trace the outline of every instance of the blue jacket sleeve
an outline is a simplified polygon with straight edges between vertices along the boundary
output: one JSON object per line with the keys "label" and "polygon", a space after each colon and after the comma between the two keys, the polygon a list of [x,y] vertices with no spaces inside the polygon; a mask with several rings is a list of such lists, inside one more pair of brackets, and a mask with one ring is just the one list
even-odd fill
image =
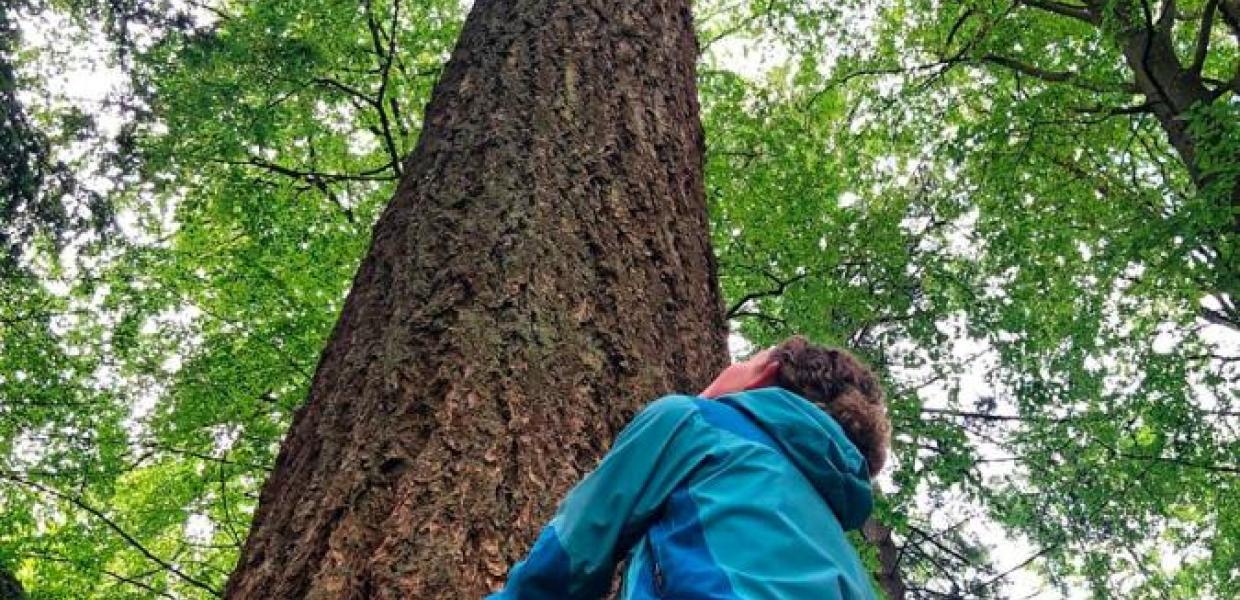
{"label": "blue jacket sleeve", "polygon": [[690,396],[665,396],[649,405],[628,424],[595,470],[574,487],[560,504],[554,517],[542,531],[526,559],[513,567],[505,587],[487,600],[596,600],[606,594],[616,562],[647,527],[665,500],[693,469],[705,454],[705,440],[695,428],[696,405]]}

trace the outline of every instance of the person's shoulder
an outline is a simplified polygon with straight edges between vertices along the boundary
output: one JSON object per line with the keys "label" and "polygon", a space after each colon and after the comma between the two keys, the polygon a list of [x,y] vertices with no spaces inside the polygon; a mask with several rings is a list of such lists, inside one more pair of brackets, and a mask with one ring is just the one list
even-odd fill
{"label": "person's shoulder", "polygon": [[702,399],[695,396],[680,394],[668,394],[649,402],[634,416],[626,427],[625,432],[629,435],[648,437],[682,438],[688,432],[703,427],[699,406]]}
{"label": "person's shoulder", "polygon": [[640,409],[630,422],[630,426],[642,426],[660,428],[675,428],[692,422],[699,411],[698,403],[701,399],[694,396],[682,394],[668,394],[653,400]]}
{"label": "person's shoulder", "polygon": [[700,399],[694,396],[682,394],[669,394],[658,398],[647,404],[638,414],[650,418],[677,418],[692,415],[698,413],[698,403]]}

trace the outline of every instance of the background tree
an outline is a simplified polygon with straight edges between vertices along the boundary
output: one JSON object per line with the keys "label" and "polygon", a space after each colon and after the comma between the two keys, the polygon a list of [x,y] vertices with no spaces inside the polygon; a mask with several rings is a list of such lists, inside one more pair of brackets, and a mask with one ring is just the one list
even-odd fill
{"label": "background tree", "polygon": [[[725,113],[705,100],[708,132],[723,127],[729,146],[710,161],[716,239],[728,294],[749,338],[763,343],[791,328],[861,345],[899,381],[898,430],[906,432],[892,515],[903,549],[898,559],[917,596],[991,594],[1013,574],[986,550],[964,515],[946,519],[964,502],[1034,542],[1012,566],[1040,565],[1063,588],[1074,575],[1087,579],[1097,594],[1191,596],[1235,593],[1234,548],[1212,532],[1235,527],[1236,463],[1236,346],[1229,315],[1234,310],[1233,187],[1195,180],[1154,110],[1157,90],[1142,98],[1133,65],[1124,59],[1134,32],[1148,32],[1142,4],[1094,6],[1098,27],[1061,13],[1085,11],[1062,3],[909,3],[860,12],[876,24],[867,37],[800,27],[788,36],[801,45],[764,104],[720,72],[718,85],[738,98]],[[1229,158],[1210,163],[1218,182],[1235,181],[1234,92],[1224,84],[1237,67],[1234,35],[1205,18],[1205,7],[1153,6],[1182,16],[1174,47],[1191,57],[1202,51],[1210,105],[1180,106],[1189,129],[1220,143]],[[823,40],[847,40],[855,49],[823,69]],[[760,5],[744,23],[763,24],[780,10]],[[704,99],[727,98],[702,85]]]}

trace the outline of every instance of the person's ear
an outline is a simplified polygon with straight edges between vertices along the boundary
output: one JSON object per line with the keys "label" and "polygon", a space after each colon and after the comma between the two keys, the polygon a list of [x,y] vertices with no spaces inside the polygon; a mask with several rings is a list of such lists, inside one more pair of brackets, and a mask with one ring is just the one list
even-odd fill
{"label": "person's ear", "polygon": [[773,384],[779,371],[780,362],[772,360],[763,365],[755,378],[748,387],[751,388],[765,387]]}

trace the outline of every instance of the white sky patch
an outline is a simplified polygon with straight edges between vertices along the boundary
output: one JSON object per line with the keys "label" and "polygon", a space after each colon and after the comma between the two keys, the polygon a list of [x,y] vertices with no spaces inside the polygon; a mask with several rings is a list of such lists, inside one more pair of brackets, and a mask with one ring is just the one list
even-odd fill
{"label": "white sky patch", "polygon": [[737,36],[716,41],[707,51],[707,62],[720,65],[752,81],[759,81],[765,79],[772,69],[786,63],[789,57],[788,52],[771,40],[748,40]]}
{"label": "white sky patch", "polygon": [[213,455],[219,458],[223,458],[226,454],[235,444],[240,437],[241,433],[241,428],[237,425],[218,425],[213,428],[212,436],[214,443]]}
{"label": "white sky patch", "polygon": [[185,535],[187,539],[200,544],[205,544],[210,543],[215,531],[215,526],[211,519],[206,515],[201,513],[192,513],[187,519],[185,526]]}
{"label": "white sky patch", "polygon": [[728,346],[729,354],[733,361],[738,361],[749,355],[753,350],[753,345],[739,333],[734,331],[728,335]]}
{"label": "white sky patch", "polygon": [[[83,31],[66,17],[51,11],[43,11],[33,18],[22,19],[19,23],[24,46],[35,49],[42,54],[55,55],[63,59],[68,69],[56,73],[51,77],[42,77],[49,74],[35,74],[45,87],[45,94],[37,95],[27,89],[19,92],[22,103],[35,106],[69,104],[96,118],[97,123],[105,134],[115,135],[123,124],[117,112],[106,109],[106,103],[110,95],[120,90],[126,80],[122,71],[113,64],[107,50],[101,23],[91,23],[91,29]],[[88,43],[75,43],[74,37],[87,37]]]}

